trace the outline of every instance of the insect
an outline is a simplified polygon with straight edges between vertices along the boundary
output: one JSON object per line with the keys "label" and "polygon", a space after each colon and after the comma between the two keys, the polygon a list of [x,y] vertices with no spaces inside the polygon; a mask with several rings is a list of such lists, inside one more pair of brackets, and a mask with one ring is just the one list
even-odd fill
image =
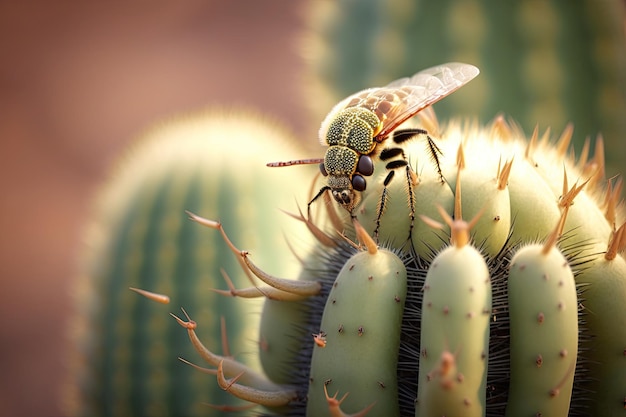
{"label": "insect", "polygon": [[[330,191],[335,200],[355,218],[354,211],[361,199],[361,194],[368,184],[365,178],[373,174],[375,157],[388,162],[386,168],[389,172],[383,183],[384,186],[378,210],[376,235],[386,203],[388,185],[392,179],[396,169],[405,167],[409,186],[412,225],[414,218],[414,206],[411,183],[414,175],[401,147],[396,146],[418,135],[426,136],[430,153],[436,165],[440,178],[442,177],[439,161],[440,151],[426,130],[416,128],[396,130],[401,124],[425,108],[442,99],[470,81],[479,74],[479,69],[469,64],[457,63],[447,63],[420,71],[411,77],[401,78],[383,87],[366,89],[351,95],[337,104],[322,122],[319,132],[319,141],[328,146],[324,158],[319,158],[268,163],[272,167],[319,163],[321,173],[329,179],[308,204],[308,209],[325,191]],[[385,149],[380,145],[391,137],[394,146]]]}

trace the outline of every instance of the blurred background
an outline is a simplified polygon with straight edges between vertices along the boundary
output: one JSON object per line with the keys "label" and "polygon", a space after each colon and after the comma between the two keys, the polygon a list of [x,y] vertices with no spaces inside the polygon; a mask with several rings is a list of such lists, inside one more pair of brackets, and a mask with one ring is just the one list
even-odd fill
{"label": "blurred background", "polygon": [[159,119],[213,104],[252,107],[280,119],[297,133],[304,128],[304,106],[295,89],[302,64],[295,40],[303,25],[300,11],[303,1],[190,1],[178,2],[85,2],[3,1],[0,5],[0,176],[2,194],[0,206],[0,295],[0,416],[62,416],[58,396],[63,374],[67,315],[71,311],[69,287],[75,274],[83,226],[89,217],[92,199],[113,161],[134,137]]}
{"label": "blurred background", "polygon": [[[282,121],[312,149],[317,149],[316,124],[310,112],[316,105],[303,97],[318,86],[307,81],[305,56],[312,57],[301,45],[316,46],[309,41],[302,43],[302,35],[308,25],[308,0],[224,1],[177,1],[103,3],[23,1],[0,1],[0,182],[3,192],[0,201],[0,289],[0,416],[62,416],[59,393],[65,370],[66,325],[71,309],[70,292],[78,261],[84,225],[89,218],[94,195],[106,177],[111,164],[133,138],[159,119],[213,105],[253,107]],[[625,138],[612,137],[614,161],[624,161]],[[427,57],[411,71],[450,60],[448,50],[431,63]],[[319,72],[326,75],[334,60],[318,61]],[[624,83],[611,96],[623,107]],[[432,28],[424,43],[444,41]],[[478,92],[486,84],[477,81],[465,94]],[[489,100],[498,105],[498,90],[491,90]],[[473,16],[461,14],[457,23],[472,21]],[[595,131],[576,132],[581,136],[596,135]],[[472,41],[460,31],[457,39]],[[320,99],[320,106],[324,112],[329,104]],[[377,43],[380,53],[391,50]],[[378,79],[365,70],[361,76]],[[558,132],[568,120],[559,120]],[[381,72],[386,80],[393,71]],[[315,22],[324,22],[318,13]],[[623,50],[618,62],[624,62]],[[448,102],[454,103],[457,93]]]}

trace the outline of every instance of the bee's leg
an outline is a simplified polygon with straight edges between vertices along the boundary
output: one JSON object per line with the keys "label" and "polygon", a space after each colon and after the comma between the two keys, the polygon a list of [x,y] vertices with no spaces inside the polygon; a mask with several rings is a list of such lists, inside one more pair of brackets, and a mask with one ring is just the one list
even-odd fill
{"label": "bee's leg", "polygon": [[418,135],[423,135],[427,137],[428,150],[430,154],[431,159],[435,165],[441,182],[443,183],[444,181],[443,175],[441,169],[439,157],[443,154],[439,148],[426,130],[423,129],[413,128],[410,129],[406,129],[396,130],[393,135],[394,142],[399,144],[404,142]]}
{"label": "bee's leg", "polygon": [[382,193],[376,220],[375,237],[378,238],[378,233],[380,224],[380,220],[385,209],[388,195],[388,185],[394,177],[396,169],[405,167],[406,173],[407,185],[408,203],[410,210],[410,217],[409,240],[414,226],[415,216],[415,204],[413,187],[417,184],[417,177],[411,168],[407,160],[406,156],[401,148],[390,148],[382,151],[379,158],[384,161],[391,159],[401,154],[402,159],[393,160],[387,163],[386,168],[389,172],[383,183],[384,187]]}
{"label": "bee's leg", "polygon": [[312,199],[308,204],[307,207],[307,216],[309,219],[311,218],[310,211],[311,206],[313,202],[314,202],[325,192],[331,189],[330,188],[329,186],[323,186],[319,191]]}
{"label": "bee's leg", "polygon": [[380,221],[383,214],[385,210],[388,196],[388,190],[387,186],[391,181],[395,174],[396,171],[390,170],[387,175],[383,183],[384,186],[383,189],[377,210],[376,224],[374,232],[374,237],[376,242],[378,243],[379,235]]}

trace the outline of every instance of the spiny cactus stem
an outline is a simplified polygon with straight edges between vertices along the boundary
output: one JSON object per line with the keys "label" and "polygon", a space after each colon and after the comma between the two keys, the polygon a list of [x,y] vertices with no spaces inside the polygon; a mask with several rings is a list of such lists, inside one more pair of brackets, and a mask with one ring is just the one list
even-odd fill
{"label": "spiny cactus stem", "polygon": [[358,240],[365,246],[369,254],[374,255],[378,252],[378,246],[374,240],[361,225],[356,218],[353,218],[353,225],[354,225]]}
{"label": "spiny cactus stem", "polygon": [[561,157],[565,157],[571,141],[574,128],[572,123],[568,123],[568,124],[563,131],[556,144],[557,155]]}
{"label": "spiny cactus stem", "polygon": [[507,187],[508,182],[511,172],[513,162],[513,158],[506,162],[500,171],[500,166],[498,167],[497,178],[498,182],[497,189],[501,191]]}
{"label": "spiny cactus stem", "polygon": [[341,409],[341,403],[348,397],[349,393],[344,394],[340,400],[337,400],[338,390],[331,398],[328,393],[326,383],[324,386],[324,391],[327,402],[328,402],[329,410],[331,417],[364,417],[372,408],[376,403],[374,402],[360,411],[356,413],[348,415],[344,413]]}
{"label": "spiny cactus stem", "polygon": [[[470,222],[463,221],[461,215],[460,192],[460,175],[457,180],[457,184],[455,198],[455,220],[437,203],[437,209],[445,222],[450,228],[451,232],[451,236],[450,240],[457,248],[461,248],[467,245],[470,240],[470,231],[476,224],[485,210],[485,207],[479,211]],[[425,216],[420,215],[423,221],[430,226],[437,229],[443,229],[444,225],[436,221]]]}
{"label": "spiny cactus stem", "polygon": [[282,389],[275,391],[266,391],[235,383],[245,374],[245,370],[229,380],[225,377],[223,368],[224,362],[223,360],[218,363],[217,375],[218,385],[224,390],[241,399],[269,407],[278,407],[287,405],[291,401],[296,399],[297,395],[295,390]]}
{"label": "spiny cactus stem", "polygon": [[538,125],[535,125],[533,132],[530,139],[527,143],[525,150],[524,157],[527,160],[531,160],[532,154],[537,145],[538,141],[538,137],[539,129]]}
{"label": "spiny cactus stem", "polygon": [[623,185],[623,181],[621,177],[617,179],[615,186],[613,183],[613,177],[607,181],[607,185],[604,204],[605,210],[605,217],[609,222],[615,230],[616,226],[617,208],[620,202],[620,198],[622,191]]}
{"label": "spiny cactus stem", "polygon": [[219,230],[223,237],[223,238],[231,250],[236,253],[238,252],[237,248],[234,245],[230,240],[226,234],[220,222],[218,221],[211,220],[204,218],[189,211],[185,211],[191,220],[203,226]]}
{"label": "spiny cactus stem", "polygon": [[564,169],[563,194],[560,199],[559,204],[562,207],[568,207],[572,205],[574,199],[582,190],[589,182],[591,178],[587,179],[584,183],[582,183],[579,187],[576,182],[571,189],[568,189],[568,183],[567,174],[565,168]]}
{"label": "spiny cactus stem", "polygon": [[605,257],[606,260],[614,260],[617,255],[617,253],[626,250],[626,223],[625,221],[613,235],[609,244]]}
{"label": "spiny cactus stem", "polygon": [[242,251],[239,251],[231,241],[226,234],[220,222],[204,218],[191,212],[186,210],[186,214],[188,215],[189,219],[203,226],[219,230],[224,240],[229,248],[236,256],[236,258],[241,266],[242,269],[250,281],[250,282],[254,284],[254,280],[249,270],[245,265],[241,257],[243,255]]}
{"label": "spiny cactus stem", "polygon": [[589,138],[585,141],[583,149],[577,163],[577,168],[581,171],[583,175],[589,178],[591,187],[596,187],[597,183],[605,177],[605,165],[603,139],[600,134],[596,138],[594,150],[594,155],[592,159],[588,158],[589,154],[590,142]]}
{"label": "spiny cactus stem", "polygon": [[566,373],[565,374],[555,387],[550,390],[550,395],[551,397],[555,397],[559,395],[562,387],[567,383],[568,379],[570,379],[572,374],[575,372],[576,364],[576,357],[574,357]]}
{"label": "spiny cactus stem", "polygon": [[185,364],[190,366],[196,370],[209,375],[217,376],[217,370],[215,369],[206,368],[193,363],[181,357],[178,357],[178,360]]}
{"label": "spiny cactus stem", "polygon": [[492,129],[493,133],[498,137],[502,138],[504,140],[510,139],[512,136],[511,126],[507,122],[502,114],[498,114],[494,119]]}
{"label": "spiny cactus stem", "polygon": [[163,304],[169,304],[170,300],[169,296],[152,292],[145,290],[132,287],[129,287],[130,290],[135,292],[153,301]]}
{"label": "spiny cactus stem", "polygon": [[456,163],[458,170],[459,171],[465,168],[466,163],[465,162],[465,155],[463,145],[464,144],[460,143],[457,150]]}
{"label": "spiny cactus stem", "polygon": [[241,251],[242,257],[245,264],[250,270],[256,276],[261,280],[275,289],[289,293],[298,296],[304,296],[302,297],[317,295],[319,294],[322,288],[321,283],[317,281],[299,281],[288,279],[277,278],[265,272],[256,266],[249,258],[247,252]]}
{"label": "spiny cactus stem", "polygon": [[[188,335],[195,349],[204,361],[213,366],[218,367],[221,363],[225,373],[231,377],[239,374],[239,379],[248,386],[253,387],[260,390],[277,391],[281,390],[281,387],[242,363],[238,362],[230,357],[215,354],[203,345],[195,332],[198,324],[190,318],[183,308],[183,312],[188,320],[186,322],[172,313],[169,314],[184,328],[188,330]],[[225,337],[224,332],[221,337]],[[222,341],[223,346],[226,342]]]}
{"label": "spiny cactus stem", "polygon": [[568,186],[567,174],[564,169],[563,193],[559,204],[563,209],[559,220],[555,228],[545,241],[542,252],[543,255],[547,255],[556,244],[558,238],[562,235],[569,210],[575,198],[589,181],[589,179],[579,186],[575,183],[570,190]]}
{"label": "spiny cactus stem", "polygon": [[[340,218],[333,202],[328,191],[323,194],[324,205],[326,208],[326,212],[327,216],[335,230],[341,230],[343,227],[343,222]],[[315,182],[311,183],[314,187]]]}
{"label": "spiny cactus stem", "polygon": [[[321,283],[313,281],[305,282],[278,278],[266,273],[255,265],[248,257],[249,253],[248,251],[238,249],[229,238],[220,222],[206,219],[188,211],[186,211],[190,219],[204,226],[219,230],[225,242],[232,252],[241,260],[242,268],[253,282],[248,272],[250,271],[257,277],[267,284],[276,289],[285,292],[298,296],[307,296],[318,295],[321,290]],[[275,296],[279,296],[279,293],[274,293]],[[260,288],[259,292],[264,292]]]}
{"label": "spiny cactus stem", "polygon": [[[343,230],[343,222],[340,218],[335,208],[335,206],[328,190],[323,192],[322,197],[326,210],[327,218],[335,230]],[[314,197],[317,191],[317,184],[321,173],[319,170],[311,182],[308,195],[308,201],[311,201]],[[331,247],[336,246],[336,242],[333,242],[332,239],[327,243],[331,243]],[[308,214],[310,219],[310,204],[308,207]],[[300,209],[298,205],[300,216],[303,217]],[[312,226],[316,228],[314,224]],[[320,242],[324,244],[326,243]]]}
{"label": "spiny cactus stem", "polygon": [[564,209],[557,225],[551,234],[549,235],[544,243],[543,248],[541,252],[542,255],[548,255],[554,246],[555,246],[558,239],[561,235],[564,227],[567,215],[569,210],[569,206],[566,206]]}
{"label": "spiny cactus stem", "polygon": [[327,341],[326,336],[328,335],[323,331],[318,332],[320,333],[314,334],[312,335],[314,339],[315,345],[321,348],[322,348],[326,347]]}
{"label": "spiny cactus stem", "polygon": [[242,289],[237,289],[227,273],[222,268],[221,272],[230,290],[210,289],[214,292],[224,296],[247,298],[253,298],[264,297],[268,299],[286,301],[300,301],[305,299],[308,297],[290,293],[271,287],[250,287]]}
{"label": "spiny cactus stem", "polygon": [[337,242],[325,233],[314,224],[309,218],[305,218],[301,210],[298,205],[299,214],[298,215],[282,210],[286,214],[295,219],[304,223],[315,238],[323,245],[330,248],[337,246]]}

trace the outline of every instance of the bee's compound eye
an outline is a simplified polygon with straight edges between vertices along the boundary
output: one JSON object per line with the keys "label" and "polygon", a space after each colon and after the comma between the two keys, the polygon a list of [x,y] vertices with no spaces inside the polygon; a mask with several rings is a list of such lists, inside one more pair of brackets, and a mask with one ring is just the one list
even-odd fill
{"label": "bee's compound eye", "polygon": [[366,188],[366,180],[360,175],[354,175],[351,182],[352,182],[352,186],[354,190],[359,191],[364,191]]}
{"label": "bee's compound eye", "polygon": [[322,175],[326,177],[328,174],[326,170],[324,162],[322,162],[319,164],[319,168]]}
{"label": "bee's compound eye", "polygon": [[361,155],[358,161],[357,169],[356,171],[360,174],[365,176],[369,176],[373,174],[374,170],[374,164],[370,156],[366,155]]}

